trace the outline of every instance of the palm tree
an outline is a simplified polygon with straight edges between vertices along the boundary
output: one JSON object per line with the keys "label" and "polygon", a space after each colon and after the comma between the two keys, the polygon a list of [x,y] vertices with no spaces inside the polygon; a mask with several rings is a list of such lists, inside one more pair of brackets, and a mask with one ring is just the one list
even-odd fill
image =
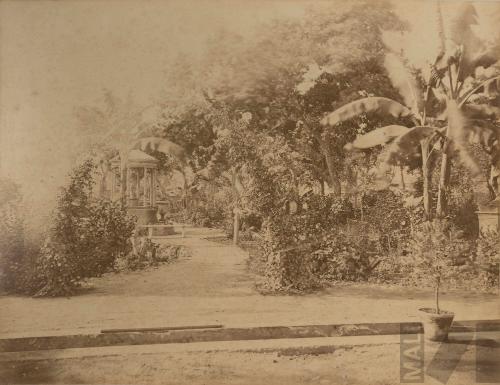
{"label": "palm tree", "polygon": [[[410,107],[390,99],[378,97],[369,97],[349,103],[327,115],[322,121],[322,125],[331,126],[367,112],[387,113],[397,118],[409,116],[414,123],[413,127],[394,125],[379,128],[357,139],[347,147],[360,150],[388,144],[384,151],[382,171],[387,171],[387,167],[403,163],[419,146],[422,157],[422,171],[424,190],[424,203],[425,219],[432,220],[430,187],[431,181],[431,171],[436,159],[436,155],[440,151],[441,160],[436,217],[445,217],[447,210],[446,199],[450,176],[451,157],[457,156],[468,168],[473,178],[481,176],[481,169],[470,153],[467,144],[472,140],[480,143],[490,154],[497,163],[490,166],[497,172],[499,166],[498,162],[500,131],[492,120],[500,116],[500,108],[489,105],[488,94],[498,92],[500,80],[498,72],[483,70],[498,64],[498,56],[493,49],[478,39],[470,27],[478,22],[476,10],[471,3],[464,4],[457,16],[452,22],[449,37],[445,34],[440,4],[437,0],[436,11],[439,39],[439,53],[430,65],[425,80],[420,82],[414,76],[423,73],[410,67],[403,59],[398,70],[405,69],[406,83],[411,95]],[[431,98],[445,106],[440,116],[429,118],[427,114]],[[447,123],[443,128],[434,125],[440,120]],[[490,180],[490,190],[494,190],[492,181]]]}

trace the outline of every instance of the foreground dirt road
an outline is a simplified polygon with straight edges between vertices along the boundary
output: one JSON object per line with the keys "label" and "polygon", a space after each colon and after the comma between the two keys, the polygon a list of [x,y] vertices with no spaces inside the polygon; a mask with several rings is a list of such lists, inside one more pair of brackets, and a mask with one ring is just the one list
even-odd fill
{"label": "foreground dirt road", "polygon": [[[115,274],[110,274],[93,280],[89,289],[81,294],[70,298],[34,298],[7,296],[0,296],[0,338],[47,335],[94,333],[106,328],[121,328],[175,326],[218,324],[231,327],[377,322],[419,321],[416,309],[433,304],[432,291],[395,287],[382,287],[374,285],[350,285],[335,287],[322,292],[298,296],[263,296],[254,289],[255,278],[248,271],[246,264],[247,254],[239,248],[208,241],[201,238],[213,235],[213,231],[197,229],[195,234],[188,238],[168,241],[186,245],[193,251],[191,256],[172,264],[145,271]],[[455,312],[455,320],[478,319],[500,319],[500,302],[498,296],[462,292],[443,294],[442,307]]]}
{"label": "foreground dirt road", "polygon": [[[260,384],[273,385],[332,384],[385,385],[400,384],[400,344],[393,342],[381,345],[341,345],[319,350],[297,349],[278,349],[274,351],[212,351],[208,349],[196,352],[183,351],[159,352],[158,346],[135,348],[121,346],[119,354],[109,354],[102,356],[79,357],[63,358],[57,356],[60,352],[54,351],[54,358],[50,359],[0,362],[0,383],[5,384],[151,384],[187,384],[194,385],[225,384],[252,385]],[[453,341],[437,354],[438,346],[425,349],[425,384],[470,385],[479,382],[497,383],[500,378],[500,348],[499,339],[487,337],[466,345],[459,341]],[[484,357],[481,362],[477,363],[477,357]]]}

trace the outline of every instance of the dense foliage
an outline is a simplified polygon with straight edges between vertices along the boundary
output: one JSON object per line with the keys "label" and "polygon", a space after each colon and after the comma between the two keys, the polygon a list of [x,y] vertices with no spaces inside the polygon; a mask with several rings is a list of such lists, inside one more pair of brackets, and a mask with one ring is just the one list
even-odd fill
{"label": "dense foliage", "polygon": [[131,250],[129,241],[135,226],[135,220],[128,215],[124,207],[119,203],[101,199],[95,199],[92,195],[94,182],[93,177],[95,166],[91,161],[86,161],[76,168],[71,175],[69,185],[62,189],[55,214],[54,223],[46,243],[42,249],[37,265],[37,278],[40,288],[37,295],[52,295],[71,294],[81,281],[89,277],[98,276],[112,268],[117,257],[127,254]]}
{"label": "dense foliage", "polygon": [[[184,176],[182,220],[199,226],[218,227],[231,234],[237,222],[245,237],[257,239],[264,264],[264,289],[274,291],[310,290],[327,282],[362,280],[419,284],[428,280],[458,282],[457,276],[478,278],[488,288],[498,279],[494,235],[479,234],[476,212],[478,203],[474,195],[478,177],[487,177],[490,196],[498,192],[499,147],[498,100],[500,93],[494,56],[471,62],[471,58],[492,48],[477,39],[471,27],[478,19],[473,5],[467,5],[452,25],[454,30],[446,39],[440,8],[436,15],[440,39],[437,59],[433,56],[427,69],[411,63],[407,45],[395,49],[384,37],[388,31],[407,38],[408,27],[396,15],[390,2],[354,1],[313,6],[301,18],[266,23],[249,39],[223,30],[209,40],[197,61],[182,57],[168,69],[172,75],[160,115],[148,122],[141,121],[140,109],[105,92],[105,108],[84,108],[77,110],[83,129],[91,139],[101,134],[120,144],[89,143],[95,152],[108,153],[107,158],[120,154],[122,160],[138,138],[142,149],[159,159],[162,179],[167,180],[176,169]],[[130,241],[134,225],[122,205],[92,197],[94,165],[88,161],[77,168],[61,195],[47,239],[40,252],[32,254],[22,239],[22,222],[16,214],[17,204],[8,189],[0,193],[10,196],[2,204],[2,264],[7,286],[15,287],[17,281],[41,295],[70,294],[84,278],[101,274],[113,267],[118,259],[129,269],[140,269],[179,253],[173,249],[165,250],[148,240]],[[121,202],[126,202],[126,172],[121,174]],[[476,164],[480,154],[487,154],[480,169]],[[101,178],[106,181],[107,168],[103,166]],[[399,175],[399,184],[380,183],[394,180]],[[476,150],[467,142],[475,140]]]}
{"label": "dense foliage", "polygon": [[[11,251],[9,285],[8,289],[12,291],[20,291],[41,296],[71,295],[85,278],[98,276],[112,268],[117,258],[131,252],[130,240],[135,224],[135,219],[130,217],[120,203],[113,202],[103,199],[97,199],[92,196],[94,165],[91,161],[86,161],[73,171],[68,186],[62,189],[51,227],[43,244],[33,250]],[[22,238],[22,231],[18,225],[17,234]],[[11,256],[17,257],[14,261]]]}
{"label": "dense foliage", "polygon": [[[339,250],[327,252],[325,248],[336,242],[341,243],[339,230],[354,213],[349,203],[330,196],[321,196],[311,195],[295,203],[299,212],[291,213],[287,205],[280,210],[275,209],[273,213],[264,224],[265,231],[262,246],[267,261],[265,289],[273,291],[308,290],[318,287],[320,276],[328,273],[328,269],[332,268],[337,273],[336,268],[332,265],[344,257],[339,255],[337,261],[326,260]],[[355,275],[357,267],[353,266],[351,272],[345,264],[339,270],[345,268],[339,275],[345,273]],[[324,265],[329,262],[333,262],[326,269]],[[346,258],[342,263],[349,264]]]}

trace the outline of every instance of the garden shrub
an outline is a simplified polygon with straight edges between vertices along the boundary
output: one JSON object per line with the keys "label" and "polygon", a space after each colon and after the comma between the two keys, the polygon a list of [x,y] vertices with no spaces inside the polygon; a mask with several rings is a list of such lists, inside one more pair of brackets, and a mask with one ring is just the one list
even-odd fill
{"label": "garden shrub", "polygon": [[478,209],[477,202],[475,201],[473,180],[472,182],[469,172],[465,169],[463,165],[454,163],[452,167],[451,178],[448,194],[448,217],[457,229],[461,230],[468,239],[473,239],[479,237],[479,228],[478,217],[476,213]]}
{"label": "garden shrub", "polygon": [[48,296],[71,295],[84,279],[99,276],[112,268],[117,257],[129,253],[131,245],[129,240],[135,226],[135,219],[129,216],[120,202],[114,202],[104,199],[96,199],[91,195],[94,183],[93,176],[95,165],[90,161],[86,161],[73,171],[68,186],[62,189],[54,216],[54,222],[49,234],[36,259],[31,279],[31,288],[37,296]]}
{"label": "garden shrub", "polygon": [[364,196],[362,200],[362,220],[370,224],[371,228],[376,230],[379,236],[379,244],[386,253],[391,252],[392,249],[401,245],[408,238],[411,231],[411,223],[415,222],[414,208],[405,203],[406,196],[402,193],[389,190],[382,190],[378,191],[368,191]]}
{"label": "garden shrub", "polygon": [[116,261],[118,270],[138,270],[153,266],[157,266],[161,263],[171,263],[181,258],[189,255],[187,248],[181,245],[162,244],[154,243],[151,239],[144,237],[134,237],[134,247],[130,253]]}
{"label": "garden shrub", "polygon": [[316,275],[320,277],[323,281],[333,282],[338,281],[366,281],[381,259],[377,249],[376,241],[370,239],[366,236],[359,236],[353,237],[344,231],[329,234],[321,245],[314,253],[316,257]]}
{"label": "garden shrub", "polygon": [[319,250],[327,235],[333,233],[341,226],[346,224],[348,218],[353,217],[353,209],[349,202],[330,196],[311,195],[300,202],[300,209],[298,213],[294,214],[287,213],[286,209],[276,210],[267,220],[262,227],[266,230],[260,243],[267,260],[265,281],[263,289],[273,291],[303,291],[317,288],[320,282],[319,270],[324,258],[314,252]]}
{"label": "garden shrub", "polygon": [[411,284],[417,286],[433,286],[437,279],[451,287],[455,287],[460,285],[466,275],[470,273],[473,265],[474,245],[464,235],[463,231],[457,230],[450,221],[442,220],[436,220],[432,222],[426,222],[418,229],[413,232],[412,237],[408,245],[407,255],[401,261],[409,267],[408,276],[404,278]]}
{"label": "garden shrub", "polygon": [[184,258],[190,256],[190,253],[188,248],[182,245],[177,245],[163,244],[158,246],[158,250],[156,254],[156,258],[157,262],[162,263],[170,263],[175,261],[180,258]]}
{"label": "garden shrub", "polygon": [[207,202],[208,201],[198,201],[196,205],[192,207],[188,210],[187,218],[189,222],[197,226],[206,227],[218,227],[222,225],[227,215],[225,212],[225,208],[221,205]]}
{"label": "garden shrub", "polygon": [[490,289],[498,287],[499,283],[500,243],[500,237],[497,231],[489,230],[481,233],[476,242],[476,252],[474,256],[474,264],[476,276],[478,277],[478,282],[481,287],[486,289]]}

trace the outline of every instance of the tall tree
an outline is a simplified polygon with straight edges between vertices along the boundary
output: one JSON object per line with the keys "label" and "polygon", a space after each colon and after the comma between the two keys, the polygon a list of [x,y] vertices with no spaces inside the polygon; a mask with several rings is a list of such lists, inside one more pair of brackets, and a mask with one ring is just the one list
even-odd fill
{"label": "tall tree", "polygon": [[[322,114],[346,100],[352,100],[362,94],[386,94],[390,97],[397,97],[397,93],[389,82],[383,66],[384,46],[382,40],[382,29],[404,28],[386,2],[371,3],[355,1],[342,4],[328,5],[311,7],[303,19],[292,21],[276,21],[265,26],[251,39],[246,42],[231,35],[222,34],[214,45],[208,47],[207,58],[203,80],[209,93],[214,99],[221,100],[236,112],[251,112],[253,127],[269,135],[283,137],[291,148],[302,153],[310,171],[321,184],[326,181],[336,194],[340,196],[343,173],[343,145],[354,136],[359,124],[348,123],[336,132],[326,130],[319,124]],[[381,118],[373,115],[363,118],[371,121],[370,127],[374,127]]]}

